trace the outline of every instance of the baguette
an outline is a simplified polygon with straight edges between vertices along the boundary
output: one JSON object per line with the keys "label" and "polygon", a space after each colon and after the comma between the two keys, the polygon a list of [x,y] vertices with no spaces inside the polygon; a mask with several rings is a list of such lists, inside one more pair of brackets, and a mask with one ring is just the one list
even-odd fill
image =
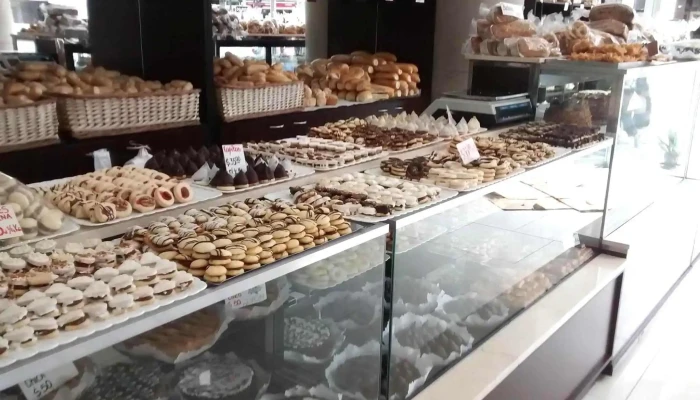
{"label": "baguette", "polygon": [[400,86],[399,81],[381,80],[374,80],[373,83],[379,85],[389,87],[396,90],[400,88]]}
{"label": "baguette", "polygon": [[407,82],[412,82],[412,75],[407,73],[404,73],[399,76],[400,80]]}
{"label": "baguette", "polygon": [[346,81],[344,85],[344,89],[350,91],[358,90],[356,88],[358,84],[359,84],[364,81],[361,79],[351,79],[347,81]]}
{"label": "baguette", "polygon": [[396,63],[397,66],[404,72],[413,74],[418,72],[418,68],[416,65],[408,63]]}
{"label": "baguette", "polygon": [[407,93],[409,89],[408,83],[404,81],[399,81],[399,88],[402,93]]}
{"label": "baguette", "polygon": [[356,85],[355,90],[359,92],[365,91],[367,90],[371,90],[371,82],[367,80],[362,80],[361,82]]}
{"label": "baguette", "polygon": [[338,90],[337,97],[340,99],[346,99],[347,92],[344,90],[340,90],[339,92]]}
{"label": "baguette", "polygon": [[373,100],[372,92],[368,90],[367,91],[363,91],[358,93],[355,100],[359,102],[367,102]]}
{"label": "baguette", "polygon": [[249,64],[249,65],[245,67],[245,74],[250,75],[261,72],[263,73],[267,71],[270,67],[266,64]]}
{"label": "baguette", "polygon": [[394,64],[397,60],[397,58],[394,54],[386,52],[376,52],[374,56],[378,58],[382,59],[388,62],[394,62]]}
{"label": "baguette", "polygon": [[352,59],[352,55],[342,54],[338,54],[331,57],[330,56],[330,61],[341,63],[350,63]]}
{"label": "baguette", "polygon": [[417,88],[417,86],[416,82],[408,82],[408,85],[409,89],[414,90],[418,89]]}
{"label": "baguette", "polygon": [[380,65],[374,68],[377,72],[393,73],[398,74],[402,74],[403,72],[397,65],[392,63],[389,63],[384,65]]}
{"label": "baguette", "polygon": [[335,72],[339,74],[339,75],[343,73],[348,71],[350,67],[347,63],[331,61],[327,64],[326,68],[329,73]]}
{"label": "baguette", "polygon": [[372,55],[371,53],[364,51],[354,51],[349,54],[352,56],[362,56],[371,57]]}
{"label": "baguette", "polygon": [[371,89],[372,93],[377,94],[382,94],[393,95],[395,91],[395,89],[391,87],[386,86],[372,83],[374,84],[371,84]]}
{"label": "baguette", "polygon": [[359,66],[368,74],[372,74],[374,71],[375,73],[375,67],[374,67],[370,65],[363,65]]}
{"label": "baguette", "polygon": [[375,66],[379,65],[378,59],[375,58],[370,56],[353,56],[352,59],[352,64],[364,65],[368,65]]}
{"label": "baguette", "polygon": [[225,59],[235,66],[241,67],[245,66],[243,62],[239,57],[235,55],[230,52],[226,52],[225,55]]}
{"label": "baguette", "polygon": [[314,72],[314,75],[319,74],[321,74],[325,76],[327,73],[327,67],[326,67],[329,61],[328,59],[323,59],[319,58],[314,60],[310,63],[310,66]]}
{"label": "baguette", "polygon": [[385,93],[377,93],[375,92],[371,95],[373,95],[373,99],[378,100],[385,100],[390,98],[390,95]]}
{"label": "baguette", "polygon": [[421,81],[420,77],[418,73],[411,73],[411,77],[413,82],[420,83]]}
{"label": "baguette", "polygon": [[353,91],[348,91],[345,96],[345,100],[350,101],[356,101],[357,92]]}
{"label": "baguette", "polygon": [[399,80],[399,75],[395,73],[391,73],[379,72],[373,75],[374,80]]}
{"label": "baguette", "polygon": [[266,76],[266,78],[265,78],[267,82],[280,83],[286,83],[291,82],[291,79],[289,78],[285,75],[281,73],[277,72],[269,72]]}

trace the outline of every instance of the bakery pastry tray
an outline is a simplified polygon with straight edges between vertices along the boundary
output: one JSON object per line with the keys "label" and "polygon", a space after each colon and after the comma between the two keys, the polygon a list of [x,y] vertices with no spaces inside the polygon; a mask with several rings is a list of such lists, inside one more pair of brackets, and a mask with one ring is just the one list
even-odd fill
{"label": "bakery pastry tray", "polygon": [[182,292],[178,292],[166,298],[159,298],[152,304],[137,308],[117,316],[112,316],[106,320],[102,321],[92,321],[92,323],[84,328],[71,331],[61,331],[56,338],[37,341],[36,345],[6,352],[0,360],[0,368],[7,366],[17,361],[32,357],[37,354],[51,350],[58,346],[70,343],[80,338],[89,336],[97,332],[102,331],[148,312],[152,312],[159,308],[194,295],[200,292],[206,288],[206,283],[196,278],[190,287]]}
{"label": "bakery pastry tray", "polygon": [[[66,216],[79,225],[92,227],[109,225],[123,222],[149,215],[158,214],[158,213],[184,207],[190,207],[198,203],[217,198],[222,196],[222,192],[212,188],[204,187],[197,185],[192,185],[193,201],[185,203],[177,203],[169,207],[163,208],[157,208],[152,211],[142,213],[134,211],[130,216],[123,218],[119,218],[103,223],[97,223],[87,220],[79,219],[69,215]],[[34,188],[45,188],[50,187],[68,182],[74,178],[70,177],[31,184],[27,186]]]}
{"label": "bakery pastry tray", "polygon": [[[555,153],[553,157],[546,159],[534,164],[521,166],[526,169],[532,169],[551,162],[559,159],[571,153],[578,149],[573,149],[554,146],[551,146]],[[490,132],[479,136],[488,137],[498,138],[500,133],[494,132]],[[600,142],[596,142],[596,144]]]}
{"label": "bakery pastry tray", "polygon": [[[358,214],[352,215],[344,215],[344,217],[350,220],[358,222],[371,224],[388,220],[414,212],[429,206],[431,206],[451,198],[457,196],[458,192],[453,190],[441,188],[441,192],[436,200],[430,201],[412,208],[408,208],[403,211],[395,211],[390,215],[379,217],[362,215]],[[293,198],[289,190],[283,190],[265,195],[265,198],[273,201],[279,199],[288,201],[294,203]],[[306,185],[305,188],[313,188],[315,185]],[[433,185],[425,185],[428,186],[435,186]]]}
{"label": "bakery pastry tray", "polygon": [[[446,187],[438,185],[432,185],[440,187],[443,191],[454,191],[455,193],[464,192],[470,192],[478,190],[492,185],[511,178],[526,171],[526,170],[521,168],[512,172],[508,175],[502,178],[487,182],[484,182],[474,187],[460,190]],[[411,181],[404,178],[392,175],[381,170],[381,168],[375,168],[363,171],[363,172],[370,175],[394,177],[394,178],[407,180],[407,181],[411,182]]]}
{"label": "bakery pastry tray", "polygon": [[289,158],[294,164],[308,168],[313,169],[316,171],[323,172],[332,171],[360,164],[382,158],[388,155],[389,153],[385,151],[377,155],[369,157],[349,163],[344,163],[344,164],[332,167],[320,167],[316,166],[312,167],[306,166],[296,160],[296,158],[291,158],[287,156],[274,153],[252,150],[248,148],[244,148],[246,152],[252,155],[261,155],[270,157],[275,156],[279,158]]}
{"label": "bakery pastry tray", "polygon": [[77,231],[80,229],[79,225],[75,223],[72,219],[64,219],[61,229],[50,235],[42,236],[40,235],[34,238],[23,241],[6,246],[0,247],[0,251],[6,250],[25,244],[29,244],[38,242],[44,240],[52,239],[66,235]]}
{"label": "bakery pastry tray", "polygon": [[244,188],[232,190],[225,190],[207,185],[200,181],[192,181],[194,185],[208,189],[214,189],[225,194],[240,193],[244,193],[248,191],[278,184],[290,181],[299,178],[311,175],[315,173],[315,169],[298,164],[294,164],[292,167],[291,175],[283,179],[275,179],[274,181],[255,185]]}
{"label": "bakery pastry tray", "polygon": [[[330,271],[329,276],[331,279],[338,278],[334,280],[330,280],[326,285],[315,285],[307,281],[300,280],[296,274],[292,273],[290,276],[290,280],[293,284],[295,290],[305,294],[310,294],[315,291],[332,289],[340,285],[366,273],[380,266],[383,266],[390,258],[390,256],[385,254],[383,261],[372,266],[372,265],[354,274],[339,274],[335,275]],[[299,271],[314,267],[311,265]]]}

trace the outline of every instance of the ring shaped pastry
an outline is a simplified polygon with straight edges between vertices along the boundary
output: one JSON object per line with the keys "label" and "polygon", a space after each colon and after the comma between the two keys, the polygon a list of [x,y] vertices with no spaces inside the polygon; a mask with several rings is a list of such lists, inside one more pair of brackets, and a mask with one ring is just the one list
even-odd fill
{"label": "ring shaped pastry", "polygon": [[189,202],[193,200],[193,194],[190,186],[186,183],[180,181],[172,190],[173,194],[177,203],[184,203]]}
{"label": "ring shaped pastry", "polygon": [[175,200],[173,193],[169,190],[165,188],[157,188],[154,193],[154,197],[157,205],[162,208],[166,208],[171,206],[174,204]]}
{"label": "ring shaped pastry", "polygon": [[143,194],[136,195],[132,203],[132,206],[135,210],[143,213],[153,211],[156,205],[155,199],[151,196]]}

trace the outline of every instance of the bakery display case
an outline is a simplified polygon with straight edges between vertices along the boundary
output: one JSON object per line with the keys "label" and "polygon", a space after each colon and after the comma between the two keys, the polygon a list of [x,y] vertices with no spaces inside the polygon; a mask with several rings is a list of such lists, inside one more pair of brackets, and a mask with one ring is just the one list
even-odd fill
{"label": "bakery display case", "polygon": [[391,250],[391,283],[386,306],[391,322],[384,335],[388,346],[389,394],[404,398],[410,398],[483,343],[515,317],[600,253],[601,230],[609,171],[608,165],[613,146],[611,139],[580,147],[543,165],[513,173],[506,180],[500,179],[426,209],[390,221],[392,238],[387,248]]}
{"label": "bakery display case", "polygon": [[4,356],[0,374],[1,399],[37,398],[48,393],[46,398],[65,399],[234,399],[329,398],[339,398],[340,394],[362,393],[366,398],[378,398],[381,384],[381,364],[379,348],[382,334],[382,297],[370,292],[370,288],[383,284],[387,225],[380,224],[357,230],[327,246],[321,246],[277,262],[274,268],[264,268],[250,272],[232,281],[206,289],[188,297],[117,323],[118,315],[105,319],[114,323],[110,329],[94,331],[89,326],[74,330],[74,340],[51,347],[52,339],[42,339],[36,346],[37,351],[11,363]]}

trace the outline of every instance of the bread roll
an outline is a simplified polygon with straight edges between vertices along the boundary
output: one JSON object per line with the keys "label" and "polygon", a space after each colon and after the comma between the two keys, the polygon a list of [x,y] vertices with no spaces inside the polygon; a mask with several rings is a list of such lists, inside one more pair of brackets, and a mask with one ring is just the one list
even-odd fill
{"label": "bread roll", "polygon": [[397,61],[397,57],[394,54],[386,52],[378,52],[374,54],[374,57],[385,60],[385,61],[394,63]]}
{"label": "bread roll", "polygon": [[403,73],[416,73],[418,72],[418,68],[415,64],[405,63],[396,63],[397,66],[401,69]]}
{"label": "bread roll", "polygon": [[390,73],[378,72],[373,75],[374,80],[399,80],[399,75],[395,73]]}
{"label": "bread roll", "polygon": [[237,56],[230,52],[226,52],[225,55],[225,59],[234,66],[243,67],[244,65],[243,60],[242,60]]}
{"label": "bread roll", "polygon": [[350,56],[362,56],[371,57],[372,55],[371,53],[364,51],[354,51],[350,53]]}
{"label": "bread roll", "polygon": [[255,73],[262,72],[262,73],[266,72],[269,68],[270,67],[266,64],[251,64],[245,67],[245,72],[247,75],[251,75]]}
{"label": "bread roll", "polygon": [[331,94],[326,96],[326,105],[333,106],[331,105],[336,105],[338,102],[338,96],[334,95],[335,94]]}
{"label": "bread roll", "polygon": [[411,74],[405,73],[404,73],[399,76],[399,79],[403,81],[410,82],[412,81],[412,77]]}
{"label": "bread roll", "polygon": [[386,86],[372,83],[374,84],[371,84],[371,89],[372,93],[377,94],[384,94],[393,95],[395,91],[395,89],[391,87]]}
{"label": "bread roll", "polygon": [[374,68],[376,72],[380,72],[389,73],[400,74],[404,72],[397,66],[398,65],[391,63],[389,63],[384,65],[380,65]]}
{"label": "bread roll", "polygon": [[604,4],[593,7],[590,12],[589,17],[589,21],[598,21],[610,19],[616,20],[625,24],[631,29],[633,28],[633,21],[635,17],[634,9],[624,4],[615,3],[613,4]]}
{"label": "bread roll", "polygon": [[616,36],[623,38],[626,42],[629,32],[629,28],[625,23],[618,21],[614,19],[606,19],[602,20],[593,21],[589,22],[589,28],[601,31]]}
{"label": "bread roll", "polygon": [[338,55],[333,55],[330,59],[330,61],[341,63],[349,63],[353,60],[351,55],[343,54],[336,54]]}
{"label": "bread roll", "polygon": [[356,101],[361,102],[367,102],[373,100],[372,92],[368,90],[367,91],[363,91],[358,93],[356,97]]}
{"label": "bread roll", "polygon": [[345,100],[350,101],[356,101],[357,92],[353,91],[347,91],[345,95]]}
{"label": "bread roll", "polygon": [[536,35],[536,27],[529,21],[517,20],[512,22],[501,24],[496,24],[491,27],[491,31],[495,39],[504,39],[514,37],[530,37]]}
{"label": "bread roll", "polygon": [[374,58],[375,57],[363,56],[353,56],[352,59],[352,64],[367,65],[375,66],[379,65],[378,59]]}
{"label": "bread roll", "polygon": [[400,86],[399,81],[387,80],[374,80],[373,83],[375,84],[384,86],[389,87],[395,89],[395,90],[400,88]]}

